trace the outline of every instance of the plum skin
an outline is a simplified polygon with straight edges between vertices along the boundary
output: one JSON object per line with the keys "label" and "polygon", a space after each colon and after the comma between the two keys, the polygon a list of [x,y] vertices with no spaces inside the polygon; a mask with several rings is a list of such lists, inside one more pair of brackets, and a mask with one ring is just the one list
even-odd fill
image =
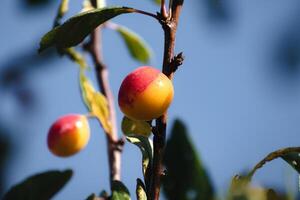
{"label": "plum skin", "polygon": [[71,156],[77,153],[84,148],[87,144],[89,140],[90,136],[90,130],[88,121],[86,116],[78,114],[70,114],[61,117],[54,122],[50,128],[48,133],[47,142],[49,150],[55,155],[61,157],[66,157]]}
{"label": "plum skin", "polygon": [[120,87],[118,98],[119,107],[124,114],[129,118],[136,120],[141,120],[146,121],[154,119],[160,117],[168,108],[173,100],[174,94],[173,84],[169,78],[161,72],[155,68],[147,66],[142,66],[133,71],[126,76],[122,83]]}

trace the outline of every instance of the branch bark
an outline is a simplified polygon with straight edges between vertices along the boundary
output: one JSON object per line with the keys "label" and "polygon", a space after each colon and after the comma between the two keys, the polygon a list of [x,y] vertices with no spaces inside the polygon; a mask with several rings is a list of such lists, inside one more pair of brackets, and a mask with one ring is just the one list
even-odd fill
{"label": "branch bark", "polygon": [[[102,50],[101,39],[102,39],[101,34],[101,26],[97,27],[91,34],[89,43],[85,47],[90,54],[93,60],[95,67],[97,78],[98,83],[100,90],[107,99],[110,113],[111,133],[106,133],[108,158],[109,163],[110,185],[112,185],[112,181],[119,180],[121,179],[121,148],[125,142],[123,140],[119,140],[117,130],[116,115],[113,96],[110,88],[108,74],[108,70],[106,66],[103,62]],[[93,7],[97,7],[95,0],[92,0]]]}
{"label": "branch bark", "polygon": [[[179,18],[183,4],[184,0],[173,0],[172,4],[170,4],[170,13],[166,20],[161,12],[162,18],[161,22],[164,33],[164,54],[162,71],[171,81],[178,66],[172,64],[174,56],[174,50],[175,44],[176,34]],[[154,134],[154,157],[153,164],[150,190],[148,195],[150,198],[150,200],[158,200],[159,198],[161,182],[161,178],[163,173],[163,163],[162,165],[163,160],[165,144],[166,137],[167,119],[167,111],[162,116],[156,119],[156,130]]]}

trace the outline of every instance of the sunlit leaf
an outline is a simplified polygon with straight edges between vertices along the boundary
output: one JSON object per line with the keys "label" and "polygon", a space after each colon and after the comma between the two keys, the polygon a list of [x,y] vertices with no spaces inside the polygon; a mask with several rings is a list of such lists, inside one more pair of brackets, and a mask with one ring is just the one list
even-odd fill
{"label": "sunlit leaf", "polygon": [[142,167],[144,176],[146,179],[147,173],[146,175],[149,166],[150,168],[152,161],[153,157],[153,153],[152,142],[151,140],[144,136],[140,136],[134,135],[136,136],[128,136],[126,137],[129,142],[138,146],[142,153]]}
{"label": "sunlit leaf", "polygon": [[137,178],[136,192],[137,200],[147,200],[147,197],[144,184],[143,184],[142,180],[138,179]]}
{"label": "sunlit leaf", "polygon": [[62,189],[65,184],[69,181],[72,175],[72,171],[71,170],[68,170],[64,171],[50,171],[34,175],[28,178],[22,182],[12,187],[5,195],[3,199],[4,200],[26,200],[41,199],[39,200],[46,199],[52,199],[52,198],[58,191]]}
{"label": "sunlit leaf", "polygon": [[87,63],[85,59],[82,54],[75,50],[75,48],[66,48],[68,49],[64,49],[64,53],[73,61],[77,63],[81,68],[82,69],[84,69],[88,67]]}
{"label": "sunlit leaf", "polygon": [[122,124],[121,127],[124,134],[128,136],[133,134],[136,135],[142,135],[148,137],[151,133],[151,127],[148,122],[142,121],[138,121],[130,119],[125,116],[124,116],[122,120]]}
{"label": "sunlit leaf", "polygon": [[166,197],[170,200],[212,200],[214,197],[214,190],[210,179],[207,172],[199,158],[199,157],[188,135],[185,125],[180,120],[176,120],[172,128],[170,137],[167,143],[165,151],[164,163],[166,167],[166,175],[163,179],[163,189]]}
{"label": "sunlit leaf", "polygon": [[108,103],[104,95],[99,92],[96,91],[91,83],[87,77],[85,76],[83,71],[81,69],[80,76],[80,81],[81,91],[84,102],[91,114],[97,117],[106,133],[110,133],[111,131],[111,127],[109,117]]}
{"label": "sunlit leaf", "polygon": [[111,200],[131,200],[129,191],[128,190],[124,184],[122,182],[118,181],[113,181],[112,184],[112,193]]}
{"label": "sunlit leaf", "polygon": [[149,62],[152,53],[147,43],[138,35],[131,30],[130,30],[127,28],[122,26],[118,26],[116,30],[119,32],[123,39],[130,53],[133,58],[140,62],[145,63]]}
{"label": "sunlit leaf", "polygon": [[40,42],[40,46],[39,51],[40,52],[54,45],[55,45],[59,48],[65,48],[77,45],[78,44],[83,41],[84,38],[89,34],[97,27],[108,20],[121,14],[127,13],[131,13],[135,11],[134,9],[125,7],[114,7],[110,8],[106,8],[89,10],[90,11],[83,12],[71,18],[61,25],[56,27],[43,36]]}

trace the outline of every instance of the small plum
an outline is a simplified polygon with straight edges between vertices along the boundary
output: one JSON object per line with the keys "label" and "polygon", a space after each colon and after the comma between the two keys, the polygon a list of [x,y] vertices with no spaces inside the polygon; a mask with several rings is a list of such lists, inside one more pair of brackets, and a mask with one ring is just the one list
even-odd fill
{"label": "small plum", "polygon": [[90,135],[90,130],[88,121],[86,116],[78,114],[71,114],[60,117],[57,121],[55,121],[49,129],[47,141],[49,150],[56,156],[65,157],[71,156],[75,154],[85,147],[89,141]]}
{"label": "small plum", "polygon": [[118,102],[121,110],[126,116],[134,120],[141,120],[145,121],[150,120],[157,118],[163,114],[168,108],[173,99],[174,93],[173,85],[169,78],[157,69],[152,67],[146,66],[142,66],[133,71],[128,75],[124,79],[120,87],[118,98]]}

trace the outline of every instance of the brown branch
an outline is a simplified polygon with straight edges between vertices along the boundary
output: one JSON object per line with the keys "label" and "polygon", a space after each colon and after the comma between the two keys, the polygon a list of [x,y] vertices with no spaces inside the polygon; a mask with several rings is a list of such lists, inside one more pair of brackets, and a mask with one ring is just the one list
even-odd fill
{"label": "brown branch", "polygon": [[[118,139],[116,119],[116,115],[113,96],[110,88],[108,76],[108,72],[107,68],[103,62],[101,40],[101,26],[93,31],[90,36],[90,41],[85,45],[85,49],[89,52],[92,58],[94,63],[99,87],[104,96],[107,98],[110,113],[111,133],[106,133],[107,141],[107,148],[109,165],[110,175],[110,183],[115,180],[120,180],[121,176],[121,153],[120,148],[125,143]],[[93,6],[96,7],[96,1],[92,0]]]}
{"label": "brown branch", "polygon": [[[173,0],[171,7],[171,11],[166,19],[162,18],[161,22],[164,33],[164,54],[162,72],[172,81],[174,73],[178,66],[174,70],[174,66],[172,63],[174,56],[174,51],[176,34],[179,18],[184,0]],[[150,200],[158,200],[159,198],[161,182],[161,178],[163,173],[163,160],[165,144],[166,137],[167,117],[167,111],[162,116],[156,119],[156,134],[154,134],[154,157],[152,169],[152,173],[150,189],[148,193]]]}

